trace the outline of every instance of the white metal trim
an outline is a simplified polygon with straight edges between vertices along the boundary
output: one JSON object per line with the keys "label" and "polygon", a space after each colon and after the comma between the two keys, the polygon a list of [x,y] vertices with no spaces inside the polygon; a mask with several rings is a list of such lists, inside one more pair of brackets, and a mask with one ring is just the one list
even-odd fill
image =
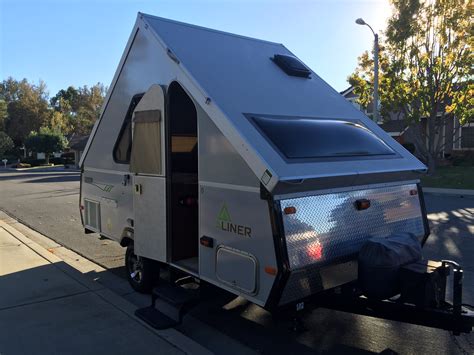
{"label": "white metal trim", "polygon": [[94,172],[107,174],[122,175],[134,175],[134,174],[128,171],[121,171],[109,169],[105,169],[89,167],[85,167],[83,171],[83,174],[87,172]]}
{"label": "white metal trim", "polygon": [[254,187],[239,185],[223,183],[210,182],[206,181],[199,181],[199,185],[204,186],[217,188],[228,189],[239,191],[251,192],[256,193],[260,193],[260,189],[256,187]]}
{"label": "white metal trim", "polygon": [[420,182],[420,180],[410,180],[406,181],[400,181],[387,183],[371,184],[354,186],[346,187],[333,188],[329,189],[317,190],[306,191],[297,193],[285,194],[275,195],[274,198],[276,200],[280,200],[311,196],[321,195],[335,193],[354,191],[360,190],[380,188],[386,187],[406,185],[412,184],[416,184]]}
{"label": "white metal trim", "polygon": [[168,22],[185,26],[193,28],[221,34],[244,39],[276,45],[284,45],[279,43],[252,37],[250,37],[233,33],[223,31],[192,24],[161,17],[143,13],[139,12],[138,15],[143,17],[147,17],[157,19],[161,21]]}
{"label": "white metal trim", "polygon": [[229,292],[238,296],[243,296],[244,294],[246,298],[250,301],[262,307],[264,307],[267,299],[263,300],[257,298],[258,294],[258,293],[255,295],[251,295],[238,290],[238,289],[231,287],[230,287],[226,284],[219,281],[219,280],[204,276],[199,276],[200,279],[214,285],[223,289]]}
{"label": "white metal trim", "polygon": [[[200,279],[199,270],[197,274],[196,272],[192,270],[182,266],[182,265],[177,264],[173,262],[169,262],[169,266],[170,264],[172,267],[180,270],[190,274]],[[199,268],[199,265],[198,266]]]}

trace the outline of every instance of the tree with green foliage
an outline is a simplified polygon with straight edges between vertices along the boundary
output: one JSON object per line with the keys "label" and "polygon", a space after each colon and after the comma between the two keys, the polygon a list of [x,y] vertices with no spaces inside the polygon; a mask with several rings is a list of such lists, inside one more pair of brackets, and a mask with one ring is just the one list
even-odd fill
{"label": "tree with green foliage", "polygon": [[31,131],[36,131],[47,122],[50,114],[48,95],[44,82],[40,81],[38,85],[32,84],[25,79],[18,81],[12,78],[9,78],[0,83],[0,99],[6,103],[6,117],[4,120],[5,131],[13,140],[16,145],[21,146]]}
{"label": "tree with green foliage", "polygon": [[46,164],[49,164],[49,159],[51,154],[55,152],[61,152],[66,148],[67,144],[67,140],[61,132],[53,130],[49,128],[42,127],[38,132],[31,132],[25,142],[25,145],[28,150],[38,153],[44,153],[45,155]]}
{"label": "tree with green foliage", "polygon": [[103,103],[106,91],[105,86],[99,83],[91,87],[86,86],[80,87],[77,89],[71,86],[64,90],[60,90],[50,101],[51,105],[57,113],[61,114],[61,116],[57,114],[57,120],[62,116],[62,117],[69,122],[70,131],[80,135],[89,134],[95,122],[99,117],[101,107]]}
{"label": "tree with green foliage", "polygon": [[7,111],[7,104],[5,100],[1,98],[0,99],[0,131],[4,131],[5,129],[5,123],[8,116]]}
{"label": "tree with green foliage", "polygon": [[99,116],[101,107],[104,100],[106,89],[102,84],[98,83],[92,87],[84,86],[77,89],[71,86],[65,90],[61,90],[49,101],[45,83],[40,81],[38,85],[29,82],[25,79],[19,81],[10,77],[0,83],[0,130],[5,131],[13,140],[16,146],[22,146],[31,132],[38,132],[41,127],[46,127],[53,131],[66,135],[73,133],[81,135],[89,134],[95,122]]}
{"label": "tree with green foliage", "polygon": [[[394,113],[400,114],[412,128],[414,143],[418,152],[427,164],[430,172],[434,172],[437,159],[444,148],[445,140],[439,138],[450,120],[458,120],[462,125],[473,120],[474,106],[474,56],[473,52],[474,34],[474,15],[469,0],[391,0],[393,12],[385,32],[385,41],[380,52],[380,64],[379,93],[381,101],[381,115],[385,118]],[[349,77],[349,81],[359,96],[359,103],[366,108],[372,99],[370,94],[373,89],[373,62],[366,51],[359,59],[359,65],[355,72]]]}
{"label": "tree with green foliage", "polygon": [[14,144],[12,140],[5,132],[1,131],[0,132],[0,157],[3,157],[4,154],[14,148]]}

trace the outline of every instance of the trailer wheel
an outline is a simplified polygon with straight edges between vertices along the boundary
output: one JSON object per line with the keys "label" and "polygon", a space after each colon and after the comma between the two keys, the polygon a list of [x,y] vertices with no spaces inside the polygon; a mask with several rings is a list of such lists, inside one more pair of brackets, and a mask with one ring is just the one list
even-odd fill
{"label": "trailer wheel", "polygon": [[142,257],[135,254],[133,243],[130,243],[127,248],[125,256],[125,262],[127,277],[128,280],[133,289],[141,293],[150,293],[153,287],[158,283],[160,272],[159,263],[153,260]]}

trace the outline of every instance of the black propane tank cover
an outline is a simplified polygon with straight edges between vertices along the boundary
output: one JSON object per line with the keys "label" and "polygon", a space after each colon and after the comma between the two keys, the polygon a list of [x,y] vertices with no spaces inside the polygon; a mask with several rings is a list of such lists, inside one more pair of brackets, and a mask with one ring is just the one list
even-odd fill
{"label": "black propane tank cover", "polygon": [[381,300],[389,298],[394,296],[400,292],[400,270],[402,266],[421,260],[422,256],[421,244],[416,236],[411,233],[400,233],[384,238],[373,238],[368,240],[362,247],[359,253],[358,268],[359,281],[361,289],[368,298]]}

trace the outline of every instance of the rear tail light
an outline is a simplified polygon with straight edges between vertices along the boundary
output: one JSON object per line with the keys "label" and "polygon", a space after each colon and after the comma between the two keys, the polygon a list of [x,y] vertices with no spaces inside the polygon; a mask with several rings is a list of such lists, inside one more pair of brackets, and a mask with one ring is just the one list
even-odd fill
{"label": "rear tail light", "polygon": [[318,240],[308,244],[306,250],[308,257],[315,261],[321,260],[323,255],[323,248],[319,240]]}

